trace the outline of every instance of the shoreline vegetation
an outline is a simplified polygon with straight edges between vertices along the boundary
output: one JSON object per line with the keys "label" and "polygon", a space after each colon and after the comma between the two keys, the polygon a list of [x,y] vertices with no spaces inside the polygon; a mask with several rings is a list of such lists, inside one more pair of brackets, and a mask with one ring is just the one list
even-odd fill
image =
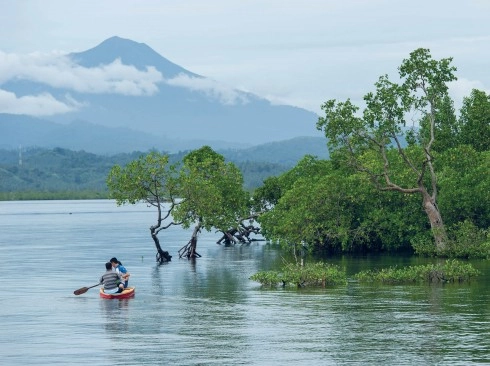
{"label": "shoreline vegetation", "polygon": [[[468,282],[473,278],[477,277],[482,274],[470,264],[454,259],[447,259],[442,263],[439,258],[439,263],[426,265],[399,267],[377,268],[372,270],[358,272],[352,278],[362,284],[410,284],[459,283]],[[288,263],[279,271],[260,271],[251,276],[250,280],[260,283],[262,287],[295,287],[299,288],[310,287],[328,287],[346,285],[348,280],[345,270],[336,265],[320,262],[314,263],[308,263],[303,266],[295,263]],[[54,200],[76,200],[109,199],[109,194],[105,192],[84,191],[74,192],[41,192],[29,191],[27,192],[0,192],[0,201]],[[488,259],[486,247],[478,246],[471,248],[464,246],[467,251],[451,257],[468,258],[475,257]],[[429,250],[415,246],[414,255],[430,257],[436,256]],[[453,243],[453,251],[458,246]],[[478,242],[484,238],[474,241],[470,242]],[[463,249],[459,248],[459,253]],[[469,255],[470,251],[474,255]]]}
{"label": "shoreline vegetation", "polygon": [[[433,284],[458,283],[469,282],[472,278],[480,276],[481,272],[474,268],[470,263],[466,263],[453,259],[447,259],[444,263],[399,267],[393,267],[363,271],[356,274],[352,277],[360,283],[389,284],[397,285],[404,284]],[[279,286],[286,287],[321,287],[346,285],[348,281],[345,270],[338,266],[321,262],[303,265],[290,263],[285,265],[281,271],[259,271],[248,279],[259,283],[264,287],[274,288]]]}
{"label": "shoreline vegetation", "polygon": [[21,201],[44,200],[82,200],[105,199],[109,199],[109,192],[89,191],[80,191],[76,192],[70,191],[57,191],[49,192],[27,191],[15,191],[13,192],[0,192],[0,201]]}

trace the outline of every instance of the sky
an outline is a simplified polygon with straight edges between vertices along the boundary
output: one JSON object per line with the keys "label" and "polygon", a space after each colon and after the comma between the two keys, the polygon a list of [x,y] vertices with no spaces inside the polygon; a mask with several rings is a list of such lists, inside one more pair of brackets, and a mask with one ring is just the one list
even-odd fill
{"label": "sky", "polygon": [[[146,44],[167,59],[192,72],[209,78],[214,83],[205,85],[223,94],[226,89],[237,89],[253,93],[274,103],[293,105],[322,114],[321,105],[329,99],[345,100],[349,98],[360,106],[363,96],[374,89],[374,84],[381,75],[388,74],[393,81],[398,81],[397,67],[417,48],[428,48],[435,59],[452,57],[458,79],[449,86],[457,109],[474,88],[490,93],[490,0],[304,0],[300,1],[286,0],[92,0],[77,1],[57,0],[0,0],[0,113],[24,113],[34,115],[49,115],[66,112],[80,107],[80,101],[65,99],[61,101],[46,93],[19,96],[2,88],[2,84],[15,78],[39,80],[44,83],[97,93],[154,93],[159,82],[173,82],[151,69],[142,73],[115,62],[97,69],[83,69],[62,58],[66,53],[86,51],[114,35]],[[192,87],[192,80],[187,80],[187,86]]]}

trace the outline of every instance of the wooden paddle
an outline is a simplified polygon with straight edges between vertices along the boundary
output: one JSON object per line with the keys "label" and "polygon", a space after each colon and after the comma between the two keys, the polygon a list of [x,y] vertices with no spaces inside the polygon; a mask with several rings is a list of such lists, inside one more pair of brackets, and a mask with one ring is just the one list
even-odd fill
{"label": "wooden paddle", "polygon": [[101,285],[101,283],[98,283],[98,284],[88,287],[83,287],[74,291],[75,296],[76,295],[80,295],[83,294],[89,290],[91,288]]}

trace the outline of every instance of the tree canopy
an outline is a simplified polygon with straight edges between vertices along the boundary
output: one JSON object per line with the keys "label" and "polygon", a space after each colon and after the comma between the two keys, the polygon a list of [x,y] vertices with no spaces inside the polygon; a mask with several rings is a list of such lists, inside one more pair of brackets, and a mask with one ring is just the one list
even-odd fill
{"label": "tree canopy", "polygon": [[[452,58],[437,60],[432,58],[428,49],[421,48],[412,52],[409,58],[404,60],[399,68],[400,83],[389,81],[388,75],[381,76],[375,84],[376,91],[367,93],[364,98],[366,105],[361,115],[356,114],[360,108],[354,105],[348,100],[344,102],[328,101],[322,106],[326,116],[318,119],[317,128],[324,131],[325,135],[329,140],[329,147],[333,150],[341,149],[349,157],[351,162],[358,170],[368,174],[371,180],[380,190],[397,191],[404,194],[419,194],[422,198],[422,205],[429,219],[437,248],[443,250],[447,239],[444,225],[437,203],[438,188],[432,153],[432,147],[436,139],[437,118],[443,116],[442,108],[447,105],[448,93],[448,83],[456,79],[454,73],[457,69],[451,65]],[[402,137],[409,141],[413,140],[415,129],[406,129],[409,117],[415,122],[417,128],[426,123],[427,136],[420,136],[420,149],[407,149],[403,146]],[[409,182],[403,182],[395,178],[392,172],[392,166],[402,161],[409,169],[411,178]],[[365,156],[371,151],[376,153],[370,155],[366,162]],[[394,149],[398,154],[393,154]]]}
{"label": "tree canopy", "polygon": [[363,110],[349,100],[343,101],[329,100],[322,107],[326,115],[319,118],[317,127],[325,133],[330,151],[330,161],[323,161],[306,157],[290,170],[276,177],[270,177],[254,193],[254,204],[265,212],[259,217],[263,235],[268,239],[276,241],[294,252],[306,248],[313,252],[415,251],[421,254],[490,257],[490,242],[489,238],[490,214],[488,205],[490,201],[489,152],[490,146],[486,132],[489,127],[488,95],[475,89],[465,100],[459,117],[455,114],[454,105],[448,93],[448,83],[456,79],[451,58],[434,60],[427,49],[418,49],[411,53],[409,58],[403,61],[399,69],[400,80],[394,83],[384,74],[375,85],[375,91],[366,94]]}
{"label": "tree canopy", "polygon": [[[176,177],[175,166],[168,164],[169,160],[169,156],[154,151],[130,162],[124,167],[116,165],[112,168],[107,178],[107,183],[111,198],[116,200],[117,205],[130,204],[135,204],[139,202],[144,202],[152,206],[156,207],[158,213],[156,223],[150,227],[151,236],[155,244],[157,251],[156,257],[158,262],[163,263],[171,260],[171,255],[162,249],[159,241],[158,234],[161,230],[166,229],[171,226],[181,224],[174,221],[171,215],[172,211],[178,203],[180,191],[179,183]],[[168,223],[164,221],[168,219]]]}
{"label": "tree canopy", "polygon": [[237,224],[239,218],[248,215],[248,195],[243,188],[243,177],[238,168],[232,163],[226,162],[223,156],[215,152],[208,145],[191,152],[184,157],[182,166],[179,173],[180,195],[182,200],[173,212],[173,216],[182,223],[183,227],[187,228],[199,221],[201,227],[209,231],[213,228],[224,230]]}
{"label": "tree canopy", "polygon": [[250,199],[248,194],[243,188],[243,178],[239,169],[232,163],[226,162],[223,156],[215,152],[208,145],[186,154],[181,163],[170,165],[168,155],[152,152],[128,163],[125,167],[115,165],[108,176],[107,181],[111,197],[115,199],[118,205],[144,202],[157,208],[158,214],[156,224],[150,227],[151,234],[157,248],[157,261],[170,260],[162,249],[157,234],[172,225],[180,225],[184,228],[188,228],[194,225],[194,232],[188,246],[183,247],[188,258],[196,255],[197,236],[201,228],[209,231],[213,228],[224,232],[231,227],[238,226],[241,219],[249,214]]}

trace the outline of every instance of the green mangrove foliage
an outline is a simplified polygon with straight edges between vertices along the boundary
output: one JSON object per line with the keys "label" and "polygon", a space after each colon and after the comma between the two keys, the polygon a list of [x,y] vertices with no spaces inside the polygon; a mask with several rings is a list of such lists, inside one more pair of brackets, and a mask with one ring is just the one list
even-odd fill
{"label": "green mangrove foliage", "polygon": [[[420,212],[420,200],[413,195],[401,195],[395,192],[380,192],[373,187],[365,175],[342,167],[335,155],[330,161],[311,159],[301,161],[310,167],[306,174],[285,174],[269,182],[275,182],[274,189],[269,190],[273,208],[262,214],[258,219],[261,225],[263,235],[269,240],[280,243],[283,248],[293,252],[298,250],[300,246],[304,245],[313,254],[370,251],[385,251],[406,250],[411,248],[410,240],[418,231],[426,230],[428,225],[424,216],[416,213]],[[393,170],[403,177],[403,169]],[[305,170],[303,165],[300,170]]]}
{"label": "green mangrove foliage", "polygon": [[254,208],[261,213],[258,219],[264,237],[293,253],[306,249],[318,258],[328,253],[381,252],[412,252],[430,256],[468,258],[488,258],[490,216],[490,96],[475,89],[465,101],[457,118],[446,84],[455,78],[451,59],[433,60],[428,50],[418,49],[399,67],[401,83],[393,83],[384,75],[375,85],[375,91],[365,95],[366,107],[362,112],[348,100],[344,102],[328,101],[322,107],[326,115],[318,120],[317,128],[324,131],[330,151],[330,160],[326,161],[307,156],[289,171],[279,176],[269,178],[253,193]]}
{"label": "green mangrove foliage", "polygon": [[14,201],[37,200],[77,200],[100,199],[109,199],[109,192],[93,191],[84,191],[86,190],[79,191],[54,191],[16,191],[0,192],[0,201]]}
{"label": "green mangrove foliage", "polygon": [[130,162],[124,166],[116,165],[112,168],[107,178],[107,184],[110,192],[111,198],[115,199],[118,206],[126,204],[135,204],[139,202],[145,202],[147,205],[155,207],[157,211],[157,218],[155,223],[150,228],[150,234],[155,244],[156,250],[156,258],[159,263],[170,261],[171,257],[168,253],[162,249],[158,235],[160,231],[179,224],[171,219],[170,213],[177,203],[177,197],[179,197],[179,186],[175,176],[175,166],[169,164],[169,156],[155,151],[153,151],[146,155],[142,155],[137,159]]}
{"label": "green mangrove foliage", "polygon": [[462,282],[469,281],[471,277],[479,276],[481,273],[470,264],[459,261],[454,259],[450,259],[442,263],[403,267],[404,268],[392,267],[358,272],[354,277],[361,282],[368,283],[403,284],[416,283],[429,283],[440,282],[444,283],[451,282]]}
{"label": "green mangrove foliage", "polygon": [[477,227],[469,220],[465,220],[450,227],[448,231],[449,238],[445,249],[441,252],[435,251],[430,239],[422,236],[418,236],[413,239],[413,246],[415,253],[422,256],[433,257],[437,256],[451,258],[475,258],[490,259],[490,230],[484,230]]}
{"label": "green mangrove foliage", "polygon": [[473,89],[469,97],[464,98],[463,105],[461,109],[461,116],[458,122],[458,143],[472,146],[475,150],[481,152],[490,150],[490,96],[483,91]]}
{"label": "green mangrove foliage", "polygon": [[214,228],[219,231],[223,232],[238,225],[241,219],[248,216],[250,198],[248,193],[243,188],[243,177],[239,169],[232,162],[226,162],[224,157],[208,146],[204,146],[199,149],[189,152],[183,159],[183,163],[180,167],[178,180],[179,192],[182,199],[172,212],[172,216],[186,229],[194,227],[189,243],[179,251],[179,256],[190,258],[201,257],[196,251],[198,236],[202,229],[210,231]]}
{"label": "green mangrove foliage", "polygon": [[111,196],[119,205],[143,202],[157,209],[157,219],[155,224],[150,227],[150,232],[157,250],[157,261],[162,263],[170,260],[171,256],[160,247],[159,232],[173,226],[181,226],[185,229],[195,226],[190,242],[179,251],[179,255],[194,258],[200,256],[196,251],[197,238],[202,229],[209,231],[213,228],[224,231],[239,224],[241,218],[248,216],[250,199],[249,194],[243,188],[243,177],[240,171],[233,163],[225,161],[224,157],[207,145],[190,152],[183,157],[182,161],[171,165],[169,155],[153,151],[130,162],[123,167],[116,165],[112,168],[107,178],[107,183]]}
{"label": "green mangrove foliage", "polygon": [[[478,151],[470,145],[461,145],[456,148],[449,149],[440,154],[437,154],[437,166],[440,173],[438,176],[438,184],[440,188],[440,196],[439,203],[446,222],[449,226],[467,220],[471,220],[478,228],[483,229],[490,227],[490,151]],[[490,150],[490,141],[488,147]]]}
{"label": "green mangrove foliage", "polygon": [[308,263],[303,266],[298,264],[290,263],[285,265],[280,272],[274,271],[263,271],[256,273],[250,277],[250,279],[264,286],[275,287],[279,285],[285,286],[308,287],[320,287],[340,285],[345,285],[347,282],[346,272],[338,266],[321,262],[316,263]]}
{"label": "green mangrove foliage", "polygon": [[[399,70],[400,83],[390,81],[387,75],[381,76],[375,84],[376,90],[365,95],[364,99],[366,106],[360,115],[360,108],[352,103],[349,99],[344,102],[329,100],[321,106],[326,115],[318,119],[317,128],[325,133],[330,150],[342,152],[349,158],[349,162],[359,171],[367,175],[375,186],[382,191],[391,191],[403,194],[417,195],[421,201],[421,207],[425,212],[429,221],[437,250],[443,250],[448,239],[437,201],[438,191],[432,146],[436,140],[437,117],[440,115],[439,108],[448,97],[448,83],[455,80],[455,67],[451,65],[452,58],[434,60],[427,49],[420,48],[410,53],[410,58],[403,60]],[[419,125],[428,122],[429,137],[422,136],[418,139],[419,149],[409,153],[403,145],[405,141],[414,142],[412,138],[418,132],[406,128],[408,114]],[[397,179],[392,173],[392,165],[401,162],[409,169],[408,184]],[[363,160],[367,152],[373,153],[373,158],[367,162]]]}
{"label": "green mangrove foliage", "polygon": [[[444,283],[460,283],[469,281],[472,278],[481,275],[481,272],[474,268],[470,263],[466,263],[453,259],[448,259],[444,263],[440,263],[402,267],[393,267],[363,271],[359,272],[353,276],[355,279],[362,283],[405,284]],[[347,277],[345,271],[338,266],[321,262],[316,263],[310,263],[303,266],[292,263],[286,264],[281,271],[260,271],[251,276],[250,279],[266,287],[288,286],[305,287],[319,287],[347,285]]]}

